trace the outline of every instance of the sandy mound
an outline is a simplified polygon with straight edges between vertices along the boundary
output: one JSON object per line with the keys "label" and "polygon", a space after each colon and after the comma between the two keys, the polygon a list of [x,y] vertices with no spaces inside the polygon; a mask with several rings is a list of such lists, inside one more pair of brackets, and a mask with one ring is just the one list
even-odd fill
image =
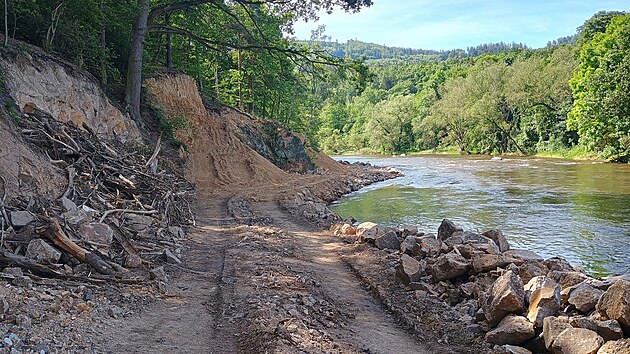
{"label": "sandy mound", "polygon": [[206,110],[193,79],[183,75],[174,76],[166,75],[156,78],[147,80],[147,88],[153,104],[166,113],[171,121],[178,120],[176,135],[187,147],[186,156],[187,164],[186,177],[193,182],[201,189],[212,192],[232,191],[250,187],[273,184],[277,182],[286,181],[294,177],[275,166],[241,141],[238,135],[238,129],[234,122],[241,118],[230,109],[220,115]]}

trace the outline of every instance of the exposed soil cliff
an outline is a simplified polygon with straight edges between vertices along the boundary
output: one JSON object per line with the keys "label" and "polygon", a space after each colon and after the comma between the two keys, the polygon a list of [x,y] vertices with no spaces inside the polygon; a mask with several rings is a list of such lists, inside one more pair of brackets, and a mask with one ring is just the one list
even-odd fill
{"label": "exposed soil cliff", "polygon": [[71,64],[50,55],[38,48],[20,42],[19,46],[12,46],[0,49],[0,67],[3,73],[3,79],[8,93],[18,106],[20,110],[30,113],[37,109],[47,113],[63,122],[71,122],[76,126],[84,130],[84,124],[101,138],[114,139],[124,142],[139,139],[140,135],[135,123],[120,112],[108,99],[93,76]]}

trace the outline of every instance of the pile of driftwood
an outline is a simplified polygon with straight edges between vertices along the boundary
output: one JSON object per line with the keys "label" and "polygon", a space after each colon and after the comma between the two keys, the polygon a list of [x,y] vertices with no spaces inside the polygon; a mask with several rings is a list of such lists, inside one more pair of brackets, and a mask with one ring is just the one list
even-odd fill
{"label": "pile of driftwood", "polygon": [[87,125],[83,129],[59,122],[40,110],[26,114],[18,122],[23,138],[48,157],[51,163],[66,171],[68,184],[63,195],[53,201],[43,196],[34,198],[19,197],[7,202],[5,189],[0,196],[0,266],[18,265],[40,276],[74,278],[96,281],[119,280],[143,280],[147,269],[162,261],[179,262],[178,255],[181,251],[185,237],[184,228],[195,223],[190,203],[193,197],[193,186],[182,177],[164,168],[165,163],[158,164],[160,149],[160,138],[155,148],[144,146],[128,147],[116,142],[100,140]]}

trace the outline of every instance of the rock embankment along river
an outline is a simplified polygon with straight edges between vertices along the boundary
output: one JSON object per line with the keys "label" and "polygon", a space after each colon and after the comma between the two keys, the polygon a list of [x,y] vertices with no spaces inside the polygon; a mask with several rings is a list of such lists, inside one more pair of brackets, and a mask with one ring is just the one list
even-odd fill
{"label": "rock embankment along river", "polygon": [[512,249],[501,231],[494,229],[480,234],[464,230],[445,218],[435,234],[421,232],[415,225],[398,229],[367,222],[354,226],[349,223],[334,224],[331,229],[335,234],[357,244],[368,244],[398,258],[395,268],[395,276],[400,285],[408,291],[409,299],[427,297],[442,301],[458,311],[460,317],[451,320],[464,323],[467,330],[473,332],[499,353],[630,353],[630,276],[616,276],[599,279],[590,276],[561,257],[545,259],[531,251]]}

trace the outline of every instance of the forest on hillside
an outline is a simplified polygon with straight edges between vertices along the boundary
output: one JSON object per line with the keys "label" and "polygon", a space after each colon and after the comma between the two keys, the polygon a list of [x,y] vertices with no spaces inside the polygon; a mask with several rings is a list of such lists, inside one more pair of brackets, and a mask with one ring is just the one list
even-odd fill
{"label": "forest on hillside", "polygon": [[[314,145],[330,153],[358,152],[389,153],[442,150],[492,154],[496,153],[586,155],[613,161],[627,162],[630,157],[630,16],[623,12],[598,12],[578,28],[575,35],[553,40],[543,49],[532,49],[517,43],[482,44],[459,50],[441,51],[389,47],[354,41],[340,44],[327,37],[321,27],[309,41],[297,41],[291,37],[291,24],[300,19],[314,19],[318,11],[340,6],[352,12],[371,4],[371,0],[283,1],[138,0],[134,1],[100,0],[5,0],[0,24],[7,37],[38,45],[92,73],[111,96],[119,102],[142,125],[142,80],[165,70],[180,71],[194,77],[206,99],[230,105],[262,118],[276,120],[308,137]],[[5,41],[5,45],[19,45],[19,42]]]}

